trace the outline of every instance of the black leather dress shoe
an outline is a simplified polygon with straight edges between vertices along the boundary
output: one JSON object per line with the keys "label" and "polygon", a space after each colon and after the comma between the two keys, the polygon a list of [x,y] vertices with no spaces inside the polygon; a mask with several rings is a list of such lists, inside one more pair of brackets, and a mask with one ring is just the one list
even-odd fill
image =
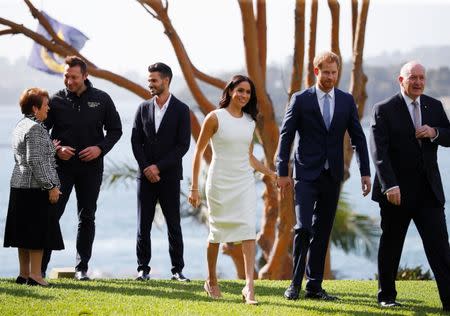
{"label": "black leather dress shoe", "polygon": [[42,284],[38,282],[30,277],[27,280],[26,284],[30,286],[37,286],[44,287],[48,287],[51,285],[47,283],[48,284]]}
{"label": "black leather dress shoe", "polygon": [[383,308],[401,307],[403,305],[393,300],[395,299],[391,299],[389,300],[380,301],[379,303],[379,306]]}
{"label": "black leather dress shoe", "polygon": [[327,293],[324,289],[319,290],[321,291],[315,292],[311,292],[307,291],[305,294],[305,298],[321,300],[328,301],[332,301],[340,299],[336,296],[331,295]]}
{"label": "black leather dress shoe", "polygon": [[85,271],[76,271],[75,274],[74,278],[77,280],[82,281],[88,281],[91,279],[87,276],[87,272]]}
{"label": "black leather dress shoe", "polygon": [[289,300],[296,300],[299,298],[300,288],[301,288],[300,286],[290,285],[286,290],[284,293],[284,297]]}
{"label": "black leather dress shoe", "polygon": [[149,272],[146,272],[142,270],[138,272],[138,275],[135,280],[140,281],[146,281],[150,280],[150,277]]}
{"label": "black leather dress shoe", "polygon": [[170,279],[179,281],[184,282],[190,282],[190,279],[186,278],[181,272],[175,272],[172,277],[172,278]]}
{"label": "black leather dress shoe", "polygon": [[16,284],[20,284],[22,285],[27,283],[27,279],[20,276],[18,276],[15,281]]}

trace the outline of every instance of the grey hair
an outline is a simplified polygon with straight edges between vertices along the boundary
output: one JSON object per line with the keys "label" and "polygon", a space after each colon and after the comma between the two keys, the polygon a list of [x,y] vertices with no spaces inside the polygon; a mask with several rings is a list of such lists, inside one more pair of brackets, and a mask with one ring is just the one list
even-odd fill
{"label": "grey hair", "polygon": [[401,77],[406,78],[410,75],[411,71],[411,69],[417,66],[421,67],[425,74],[426,70],[425,68],[420,62],[416,61],[409,61],[401,67],[400,74]]}

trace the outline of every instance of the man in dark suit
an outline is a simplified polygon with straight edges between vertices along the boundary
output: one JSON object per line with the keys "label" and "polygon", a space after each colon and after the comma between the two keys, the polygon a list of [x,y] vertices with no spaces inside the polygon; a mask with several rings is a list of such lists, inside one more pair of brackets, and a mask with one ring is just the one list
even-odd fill
{"label": "man in dark suit", "polygon": [[395,280],[406,233],[411,219],[414,221],[422,240],[429,263],[436,279],[441,300],[445,310],[450,310],[450,251],[444,211],[444,194],[437,162],[437,145],[450,146],[450,125],[441,102],[426,95],[422,94],[425,87],[425,68],[417,62],[409,62],[402,67],[399,78],[401,92],[386,100],[374,105],[371,127],[371,152],[376,170],[372,199],[380,204],[382,234],[380,240],[378,259],[379,288],[378,297],[379,306],[386,307],[400,306],[396,301]]}
{"label": "man in dark suit", "polygon": [[318,80],[315,86],[300,92],[295,93],[292,97],[282,125],[279,149],[277,160],[278,182],[282,195],[291,182],[288,172],[291,148],[295,135],[299,136],[298,146],[294,156],[295,166],[295,206],[296,220],[293,250],[293,276],[291,284],[284,294],[287,299],[298,299],[305,268],[307,280],[305,297],[326,300],[333,300],[337,297],[328,294],[322,287],[324,264],[330,235],[336,211],[343,174],[343,142],[347,130],[356,149],[360,166],[362,188],[364,197],[371,190],[369,161],[366,140],[358,118],[357,109],[352,96],[334,87],[338,76],[339,57],[331,52],[326,52],[314,57],[314,72]]}
{"label": "man in dark suit", "polygon": [[179,100],[169,92],[169,87],[172,77],[172,72],[169,66],[162,63],[156,63],[148,67],[149,75],[148,79],[150,92],[154,96],[140,105],[136,113],[131,140],[133,153],[138,163],[140,172],[137,179],[138,217],[137,243],[136,247],[138,268],[138,275],[137,280],[148,280],[150,271],[151,247],[150,233],[155,213],[156,204],[159,203],[166,221],[168,230],[169,250],[172,266],[172,280],[189,281],[181,272],[184,267],[182,234],[180,222],[180,181],[183,177],[182,164],[182,158],[189,149],[190,141],[190,115],[188,106]]}

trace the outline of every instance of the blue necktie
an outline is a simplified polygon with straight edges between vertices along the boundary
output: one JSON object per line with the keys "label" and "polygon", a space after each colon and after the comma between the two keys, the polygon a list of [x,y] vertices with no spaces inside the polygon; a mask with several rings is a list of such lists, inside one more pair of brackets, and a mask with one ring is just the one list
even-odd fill
{"label": "blue necktie", "polygon": [[330,95],[329,94],[325,94],[324,98],[323,109],[323,117],[327,130],[329,129],[331,122],[330,107],[330,103],[329,99]]}

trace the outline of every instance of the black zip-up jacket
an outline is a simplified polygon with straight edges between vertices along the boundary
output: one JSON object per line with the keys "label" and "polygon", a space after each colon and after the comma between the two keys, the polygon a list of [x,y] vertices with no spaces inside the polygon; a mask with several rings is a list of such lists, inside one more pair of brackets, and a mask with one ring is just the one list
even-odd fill
{"label": "black zip-up jacket", "polygon": [[[49,104],[50,108],[45,125],[51,132],[51,138],[60,140],[62,146],[69,146],[76,149],[76,153],[75,157],[78,157],[78,153],[89,146],[98,146],[102,151],[101,157],[107,154],[112,148],[122,135],[122,127],[119,115],[112,100],[108,94],[98,89],[94,88],[89,80],[84,80],[87,88],[79,97],[66,89],[62,89],[52,96]],[[103,129],[107,132],[105,136]]]}

